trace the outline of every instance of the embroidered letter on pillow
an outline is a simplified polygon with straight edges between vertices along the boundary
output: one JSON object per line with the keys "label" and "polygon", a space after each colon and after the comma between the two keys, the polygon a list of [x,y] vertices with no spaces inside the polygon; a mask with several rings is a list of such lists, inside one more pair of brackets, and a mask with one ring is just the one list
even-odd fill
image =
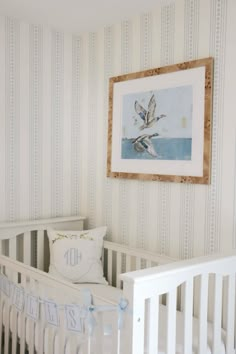
{"label": "embroidered letter on pillow", "polygon": [[52,275],[71,282],[74,283],[93,283],[108,284],[103,275],[103,268],[101,260],[103,245],[103,239],[106,234],[107,227],[99,227],[91,230],[75,231],[58,231],[51,229],[47,229],[50,247],[50,262],[49,273]]}

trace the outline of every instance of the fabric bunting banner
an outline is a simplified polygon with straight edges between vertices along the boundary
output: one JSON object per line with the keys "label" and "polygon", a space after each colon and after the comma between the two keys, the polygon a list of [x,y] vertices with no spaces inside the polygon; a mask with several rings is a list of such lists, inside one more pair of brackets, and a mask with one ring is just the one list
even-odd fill
{"label": "fabric bunting banner", "polygon": [[12,283],[13,292],[12,297],[12,302],[16,307],[19,311],[22,311],[24,306],[25,300],[25,296],[23,288],[22,288],[19,286],[15,285]]}
{"label": "fabric bunting banner", "polygon": [[39,298],[35,296],[28,294],[27,295],[26,305],[25,307],[26,315],[35,321],[37,321],[39,318]]}
{"label": "fabric bunting banner", "polygon": [[44,312],[47,323],[53,326],[59,327],[60,323],[60,310],[63,310],[66,321],[66,328],[68,331],[84,333],[86,323],[90,337],[92,335],[96,322],[95,318],[93,314],[96,312],[116,311],[118,314],[118,328],[121,328],[123,323],[123,313],[127,310],[128,304],[127,300],[121,299],[117,306],[92,306],[92,295],[89,289],[80,290],[83,296],[83,305],[71,304],[59,304],[49,299],[43,299],[25,291],[25,289],[18,284],[16,284],[8,279],[4,274],[0,274],[0,295],[4,294],[19,312],[25,311],[26,316],[37,322],[40,316],[40,306],[44,306]]}
{"label": "fabric bunting banner", "polygon": [[86,315],[85,311],[82,310],[80,306],[72,305],[65,305],[65,309],[67,324],[67,329],[71,331],[79,332],[83,332],[82,322]]}
{"label": "fabric bunting banner", "polygon": [[45,312],[46,318],[48,323],[50,324],[58,327],[60,323],[59,322],[58,306],[57,305],[55,302],[51,301],[44,300]]}

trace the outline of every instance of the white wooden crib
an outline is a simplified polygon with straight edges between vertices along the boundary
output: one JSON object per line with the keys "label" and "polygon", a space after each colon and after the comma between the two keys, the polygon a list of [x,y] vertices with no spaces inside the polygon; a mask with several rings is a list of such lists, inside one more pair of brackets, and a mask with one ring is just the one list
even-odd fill
{"label": "white wooden crib", "polygon": [[[45,230],[50,226],[62,230],[79,230],[83,228],[84,217],[66,217],[47,220],[1,224],[0,229],[0,260],[1,280],[0,303],[0,353],[5,354],[45,354],[145,354],[181,354],[235,354],[235,288],[236,256],[211,256],[182,261],[177,261],[168,257],[110,242],[105,241],[103,259],[104,273],[112,288],[105,285],[75,285],[56,278],[47,273],[49,258],[48,243]],[[76,304],[88,309],[84,318],[83,328],[78,331],[70,331],[66,325],[65,306],[69,304]],[[39,313],[37,319],[30,317],[25,304],[20,306],[20,291],[25,299],[30,297],[40,299]],[[49,300],[57,304],[58,316],[60,320],[57,326],[49,323],[45,315],[44,307]],[[85,303],[85,288],[89,288],[92,295],[92,303]]]}

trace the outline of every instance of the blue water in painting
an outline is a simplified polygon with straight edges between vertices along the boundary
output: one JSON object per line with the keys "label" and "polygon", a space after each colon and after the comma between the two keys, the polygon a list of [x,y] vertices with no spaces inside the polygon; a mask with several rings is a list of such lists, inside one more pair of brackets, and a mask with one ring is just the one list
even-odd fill
{"label": "blue water in painting", "polygon": [[145,152],[137,152],[134,148],[132,143],[132,139],[122,139],[122,146],[121,159],[128,159],[163,160],[191,160],[192,146],[192,138],[158,138],[156,139],[152,139],[152,144],[158,156],[156,157],[151,156],[148,152],[144,151]]}

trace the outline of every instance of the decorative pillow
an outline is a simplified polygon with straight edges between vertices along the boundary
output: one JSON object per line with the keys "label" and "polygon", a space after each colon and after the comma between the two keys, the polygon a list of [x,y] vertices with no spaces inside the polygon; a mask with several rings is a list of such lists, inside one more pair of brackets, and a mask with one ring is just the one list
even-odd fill
{"label": "decorative pillow", "polygon": [[51,229],[47,229],[50,247],[50,262],[49,273],[52,275],[71,282],[74,283],[91,283],[108,284],[103,275],[103,268],[101,260],[103,244],[103,239],[106,234],[107,227],[99,227],[91,230],[75,231],[58,231]]}

